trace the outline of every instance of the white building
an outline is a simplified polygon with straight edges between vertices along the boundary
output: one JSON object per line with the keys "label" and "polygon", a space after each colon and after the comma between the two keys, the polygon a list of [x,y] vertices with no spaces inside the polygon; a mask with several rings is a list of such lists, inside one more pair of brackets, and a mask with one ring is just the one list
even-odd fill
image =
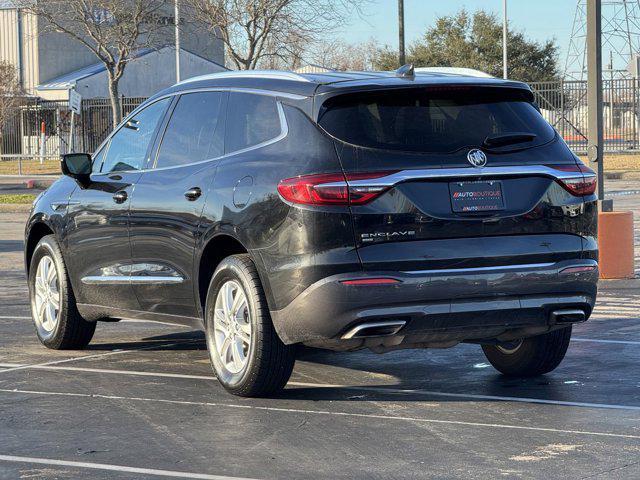
{"label": "white building", "polygon": [[[48,99],[67,100],[69,88],[75,88],[85,98],[108,97],[106,72],[103,65],[92,52],[79,42],[62,33],[54,32],[47,28],[45,20],[17,7],[13,0],[0,0],[0,61],[8,62],[16,66],[19,81],[26,93]],[[127,67],[119,85],[121,94],[128,96],[150,96],[159,90],[175,83],[175,50],[173,46],[172,28],[168,28],[162,45],[153,50],[141,50]],[[224,63],[224,44],[194,22],[180,22],[184,24],[181,39],[181,78],[225,70]],[[167,1],[165,24],[173,24],[173,1]]]}

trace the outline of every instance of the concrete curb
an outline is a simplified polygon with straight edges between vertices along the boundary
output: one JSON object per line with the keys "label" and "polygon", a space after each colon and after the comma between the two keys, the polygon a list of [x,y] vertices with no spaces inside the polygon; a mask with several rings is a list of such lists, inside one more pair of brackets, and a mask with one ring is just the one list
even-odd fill
{"label": "concrete curb", "polygon": [[634,278],[632,279],[601,279],[598,284],[599,290],[604,291],[627,290],[638,290],[640,293],[640,278]]}

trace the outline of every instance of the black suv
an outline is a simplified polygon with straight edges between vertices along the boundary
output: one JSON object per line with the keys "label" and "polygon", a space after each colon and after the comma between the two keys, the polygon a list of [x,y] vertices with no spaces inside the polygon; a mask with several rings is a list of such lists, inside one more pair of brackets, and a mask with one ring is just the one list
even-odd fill
{"label": "black suv", "polygon": [[284,387],[293,369],[296,343],[342,351],[367,347],[376,352],[407,348],[449,347],[461,342],[480,343],[489,361],[506,375],[537,375],[554,370],[566,353],[573,323],[587,320],[595,303],[598,273],[596,233],[597,206],[595,173],[583,165],[541,115],[528,86],[519,82],[440,72],[418,73],[407,67],[401,71],[310,74],[283,72],[232,72],[189,79],[155,95],[130,114],[93,154],[66,154],[62,160],[63,177],[37,199],[26,227],[25,253],[35,330],[42,344],[55,349],[84,347],[91,340],[97,321],[125,319],[158,320],[204,327],[211,360],[220,383],[232,393],[248,396],[268,395]]}

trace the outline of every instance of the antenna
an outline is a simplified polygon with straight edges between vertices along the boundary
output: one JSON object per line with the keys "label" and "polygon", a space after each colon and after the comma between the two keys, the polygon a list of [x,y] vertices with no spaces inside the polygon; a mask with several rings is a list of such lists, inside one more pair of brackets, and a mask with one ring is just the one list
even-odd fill
{"label": "antenna", "polygon": [[412,64],[405,64],[399,68],[395,71],[395,75],[398,77],[407,78],[411,78],[415,77],[415,72],[414,65]]}

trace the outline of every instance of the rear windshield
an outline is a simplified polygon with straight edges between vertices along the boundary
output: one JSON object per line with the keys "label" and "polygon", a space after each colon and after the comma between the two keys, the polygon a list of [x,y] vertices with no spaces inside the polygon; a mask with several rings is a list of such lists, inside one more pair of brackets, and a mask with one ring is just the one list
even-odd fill
{"label": "rear windshield", "polygon": [[447,87],[431,88],[427,87],[340,95],[329,99],[323,104],[319,116],[319,123],[328,133],[341,140],[355,145],[373,148],[436,153],[454,152],[462,148],[481,147],[487,139],[508,136],[510,140],[499,142],[497,149],[527,148],[549,142],[555,137],[555,132],[530,102],[528,92],[501,88]]}

